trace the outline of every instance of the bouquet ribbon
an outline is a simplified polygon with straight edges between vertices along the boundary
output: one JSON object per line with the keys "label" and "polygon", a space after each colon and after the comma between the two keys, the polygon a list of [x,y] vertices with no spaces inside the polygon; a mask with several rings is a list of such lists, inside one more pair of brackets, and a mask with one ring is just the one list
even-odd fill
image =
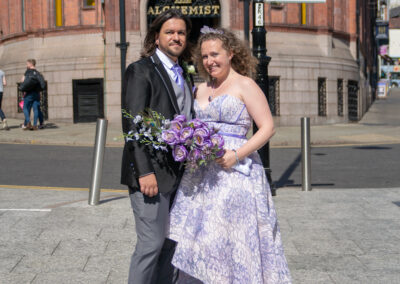
{"label": "bouquet ribbon", "polygon": [[252,160],[249,158],[247,157],[241,161],[237,164],[235,164],[232,168],[237,171],[247,176],[251,175],[250,174],[252,164]]}

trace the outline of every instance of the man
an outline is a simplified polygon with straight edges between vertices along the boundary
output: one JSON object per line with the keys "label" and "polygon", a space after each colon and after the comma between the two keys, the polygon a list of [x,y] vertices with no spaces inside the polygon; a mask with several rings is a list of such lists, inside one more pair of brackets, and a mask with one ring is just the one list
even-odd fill
{"label": "man", "polygon": [[[36,69],[36,59],[28,59],[26,63],[27,69],[22,79],[22,82],[20,86],[20,90],[25,92],[23,110],[25,118],[24,124],[22,126],[23,130],[38,130],[37,121],[39,118],[40,128],[43,124],[43,115],[40,109],[40,92],[44,87],[44,80],[42,76]],[[30,120],[30,112],[33,107],[34,114],[34,121],[32,126]]]}
{"label": "man", "polygon": [[2,121],[3,125],[3,129],[5,130],[9,130],[8,123],[7,125],[7,120],[3,111],[2,110],[1,105],[2,107],[2,102],[4,87],[5,86],[7,85],[6,79],[4,71],[0,69],[0,117]]}
{"label": "man", "polygon": [[[126,141],[123,153],[121,183],[129,186],[129,194],[136,224],[137,242],[135,250],[132,256],[129,277],[129,283],[139,284],[150,283],[172,283],[176,277],[171,261],[174,250],[174,244],[171,240],[165,239],[165,235],[170,204],[183,172],[183,166],[175,162],[170,152],[155,151],[149,147],[134,141]],[[169,119],[173,118],[175,114],[185,114],[189,119],[193,115],[193,101],[191,84],[183,80],[185,74],[181,74],[178,65],[179,60],[188,55],[187,40],[191,27],[190,21],[177,10],[168,10],[159,15],[151,25],[145,39],[141,59],[129,65],[125,73],[123,85],[121,103],[122,109],[135,115],[147,108],[157,111]],[[127,133],[135,128],[131,120],[123,118],[123,132]]]}

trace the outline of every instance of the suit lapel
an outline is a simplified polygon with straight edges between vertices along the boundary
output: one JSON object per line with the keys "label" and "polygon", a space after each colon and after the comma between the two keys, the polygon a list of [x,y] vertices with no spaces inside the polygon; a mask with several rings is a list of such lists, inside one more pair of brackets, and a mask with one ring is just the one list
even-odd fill
{"label": "suit lapel", "polygon": [[180,114],[180,111],[177,102],[176,96],[172,85],[171,80],[162,63],[156,54],[155,54],[150,57],[155,67],[156,71],[159,75],[166,89],[171,101],[174,108],[177,114]]}
{"label": "suit lapel", "polygon": [[190,93],[191,105],[191,106],[190,110],[193,118],[195,117],[194,106],[194,92],[193,88],[194,84],[193,76],[189,73],[188,72],[188,64],[185,62],[181,60],[180,61],[179,63],[181,67],[182,65],[183,71],[183,76]]}
{"label": "suit lapel", "polygon": [[191,109],[192,117],[195,117],[194,106],[194,100],[193,89],[193,85],[192,81],[193,81],[191,77],[189,79],[190,74],[188,74],[184,73],[184,75],[185,81],[188,87],[190,93],[191,105]]}

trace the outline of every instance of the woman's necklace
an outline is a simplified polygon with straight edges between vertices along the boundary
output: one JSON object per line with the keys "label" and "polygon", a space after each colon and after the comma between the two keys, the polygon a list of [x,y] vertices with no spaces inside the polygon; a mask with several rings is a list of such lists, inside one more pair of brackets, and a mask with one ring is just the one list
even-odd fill
{"label": "woman's necklace", "polygon": [[[215,91],[214,84],[214,80],[215,80],[217,79],[213,79],[211,82],[211,94],[208,98],[208,101],[211,102],[215,97]],[[225,83],[226,79],[220,84],[220,86],[216,89],[218,89]]]}
{"label": "woman's necklace", "polygon": [[209,95],[208,100],[210,102],[213,100],[214,96],[214,88],[212,83],[211,88],[211,95]]}

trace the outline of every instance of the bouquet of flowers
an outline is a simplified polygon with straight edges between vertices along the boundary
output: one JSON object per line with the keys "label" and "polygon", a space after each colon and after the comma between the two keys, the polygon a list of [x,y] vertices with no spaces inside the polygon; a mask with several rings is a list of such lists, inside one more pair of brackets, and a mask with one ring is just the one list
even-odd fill
{"label": "bouquet of flowers", "polygon": [[125,118],[131,119],[136,128],[124,134],[126,141],[134,140],[152,147],[157,150],[167,151],[172,149],[172,154],[175,161],[185,163],[185,167],[192,172],[211,161],[223,156],[225,152],[223,148],[224,142],[222,136],[218,134],[216,129],[208,127],[206,123],[198,119],[187,120],[186,115],[176,115],[173,120],[169,120],[159,113],[150,109],[147,109],[135,116],[124,110],[123,114]]}

